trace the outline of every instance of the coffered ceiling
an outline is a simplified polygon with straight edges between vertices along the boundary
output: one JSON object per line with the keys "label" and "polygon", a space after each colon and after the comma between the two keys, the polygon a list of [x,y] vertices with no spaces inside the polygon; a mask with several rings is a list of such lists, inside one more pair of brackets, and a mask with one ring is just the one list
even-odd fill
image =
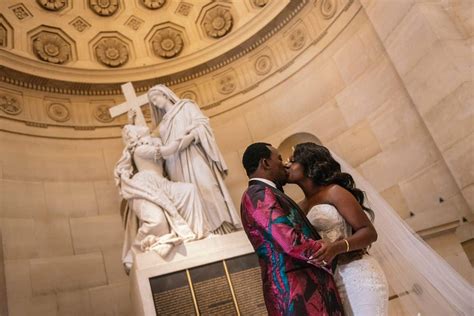
{"label": "coffered ceiling", "polygon": [[193,68],[195,73],[222,63],[240,50],[250,50],[263,40],[263,30],[285,18],[284,12],[291,13],[290,7],[301,1],[263,0],[225,0],[219,1],[201,0],[63,0],[0,0],[0,63],[6,76],[29,76],[64,81],[101,84],[146,80],[180,73],[184,74]]}

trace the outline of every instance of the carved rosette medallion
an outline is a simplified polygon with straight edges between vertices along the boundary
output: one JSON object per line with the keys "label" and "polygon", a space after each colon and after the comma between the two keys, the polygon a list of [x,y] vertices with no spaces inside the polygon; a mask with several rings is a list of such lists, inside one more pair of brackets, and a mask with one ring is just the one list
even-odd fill
{"label": "carved rosette medallion", "polygon": [[232,28],[233,24],[233,18],[229,10],[223,7],[216,7],[206,12],[202,24],[206,33],[210,37],[215,38],[219,38],[224,36],[229,33]]}
{"label": "carved rosette medallion", "polygon": [[271,58],[267,55],[262,55],[256,59],[254,65],[256,73],[260,75],[264,75],[268,73],[272,68],[273,65],[272,62]]}
{"label": "carved rosette medallion", "polygon": [[113,121],[115,119],[111,117],[109,110],[109,106],[105,105],[100,105],[96,107],[93,113],[94,118],[100,122],[105,123],[109,123]]}
{"label": "carved rosette medallion", "polygon": [[180,98],[183,99],[189,99],[197,102],[197,95],[194,91],[188,90],[180,94]]}
{"label": "carved rosette medallion", "polygon": [[67,6],[67,1],[65,0],[37,0],[37,3],[42,7],[47,10],[52,11],[59,11],[63,9],[63,8]]}
{"label": "carved rosette medallion", "polygon": [[291,33],[288,39],[288,44],[290,49],[293,50],[297,50],[301,49],[304,45],[306,41],[306,35],[304,31],[302,29],[298,28]]}
{"label": "carved rosette medallion", "polygon": [[153,10],[161,8],[166,2],[166,0],[141,0],[141,3],[147,8]]}
{"label": "carved rosette medallion", "polygon": [[1,110],[7,114],[12,115],[17,115],[21,113],[22,111],[22,107],[18,102],[16,98],[8,96],[0,96],[0,110]]}
{"label": "carved rosette medallion", "polygon": [[129,57],[129,53],[127,47],[123,42],[116,38],[102,38],[98,43],[95,49],[97,59],[103,64],[110,67],[117,67],[121,66],[127,62]]}
{"label": "carved rosette medallion", "polygon": [[47,111],[47,115],[53,120],[57,122],[64,122],[69,120],[70,116],[70,114],[68,108],[64,105],[60,103],[52,103],[48,106]]}
{"label": "carved rosette medallion", "polygon": [[180,32],[171,28],[167,28],[158,31],[151,40],[153,50],[156,55],[165,58],[171,58],[176,56],[182,51],[184,44],[182,37]]}
{"label": "carved rosette medallion", "polygon": [[235,77],[231,74],[227,74],[219,79],[217,85],[217,90],[222,94],[229,94],[233,92],[236,88]]}
{"label": "carved rosette medallion", "polygon": [[337,1],[331,0],[324,0],[321,2],[321,6],[320,8],[322,16],[326,19],[330,19],[336,14],[337,10]]}
{"label": "carved rosette medallion", "polygon": [[268,0],[253,0],[254,5],[258,7],[263,7],[270,1]]}
{"label": "carved rosette medallion", "polygon": [[69,44],[59,35],[47,32],[43,32],[33,39],[33,50],[36,56],[40,59],[44,61],[56,64],[63,64],[69,60],[71,56],[71,48]]}
{"label": "carved rosette medallion", "polygon": [[119,6],[119,0],[89,0],[89,5],[92,10],[97,14],[101,16],[110,16],[112,15],[118,10]]}

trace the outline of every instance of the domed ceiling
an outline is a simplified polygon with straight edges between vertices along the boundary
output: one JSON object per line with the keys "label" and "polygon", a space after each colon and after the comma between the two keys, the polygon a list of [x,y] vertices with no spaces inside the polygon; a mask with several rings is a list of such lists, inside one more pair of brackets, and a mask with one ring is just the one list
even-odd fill
{"label": "domed ceiling", "polygon": [[171,84],[201,75],[218,68],[238,58],[263,43],[279,25],[284,26],[307,1],[244,0],[232,1],[188,0],[182,1],[170,0],[1,0],[0,5],[0,75],[3,81],[20,81],[30,87],[40,83],[67,87],[68,83],[76,89],[79,84],[87,84],[88,89],[100,89],[101,85],[116,85],[131,80],[143,87],[159,82]]}

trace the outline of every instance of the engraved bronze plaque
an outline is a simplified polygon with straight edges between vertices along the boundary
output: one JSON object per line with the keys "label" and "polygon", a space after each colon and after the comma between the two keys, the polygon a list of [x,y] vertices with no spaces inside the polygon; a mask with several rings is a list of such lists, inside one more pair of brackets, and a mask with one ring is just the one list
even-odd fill
{"label": "engraved bronze plaque", "polygon": [[[263,297],[261,275],[257,257],[254,253],[189,269],[189,280],[186,270],[152,278],[149,279],[157,315],[196,315],[193,292],[200,315],[237,315],[237,307],[241,315],[267,315],[266,309]],[[188,285],[191,281],[192,288]],[[235,297],[231,294],[233,290]],[[226,266],[228,274],[226,274]]]}
{"label": "engraved bronze plaque", "polygon": [[228,269],[239,309],[241,315],[267,315],[266,309],[263,296],[263,291],[261,277],[261,272],[257,257],[254,253],[226,260],[227,267]]}
{"label": "engraved bronze plaque", "polygon": [[193,285],[199,310],[202,315],[237,315],[237,313],[230,288],[222,261],[194,268],[189,270]]}
{"label": "engraved bronze plaque", "polygon": [[161,276],[150,278],[150,284],[154,301],[155,308],[157,315],[196,315],[191,292],[185,270]]}

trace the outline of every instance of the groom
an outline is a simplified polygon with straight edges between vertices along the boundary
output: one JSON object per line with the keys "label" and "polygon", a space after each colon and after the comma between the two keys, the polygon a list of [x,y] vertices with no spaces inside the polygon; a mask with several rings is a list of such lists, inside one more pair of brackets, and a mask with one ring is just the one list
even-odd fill
{"label": "groom", "polygon": [[241,213],[244,229],[258,256],[262,274],[263,288],[266,307],[269,315],[343,315],[343,309],[331,274],[327,270],[310,264],[312,257],[321,246],[316,239],[320,239],[319,235],[315,232],[296,203],[282,192],[282,186],[286,184],[287,172],[283,164],[281,156],[275,148],[266,143],[254,143],[247,147],[242,159],[243,165],[250,179],[248,189],[244,192],[241,203]]}

